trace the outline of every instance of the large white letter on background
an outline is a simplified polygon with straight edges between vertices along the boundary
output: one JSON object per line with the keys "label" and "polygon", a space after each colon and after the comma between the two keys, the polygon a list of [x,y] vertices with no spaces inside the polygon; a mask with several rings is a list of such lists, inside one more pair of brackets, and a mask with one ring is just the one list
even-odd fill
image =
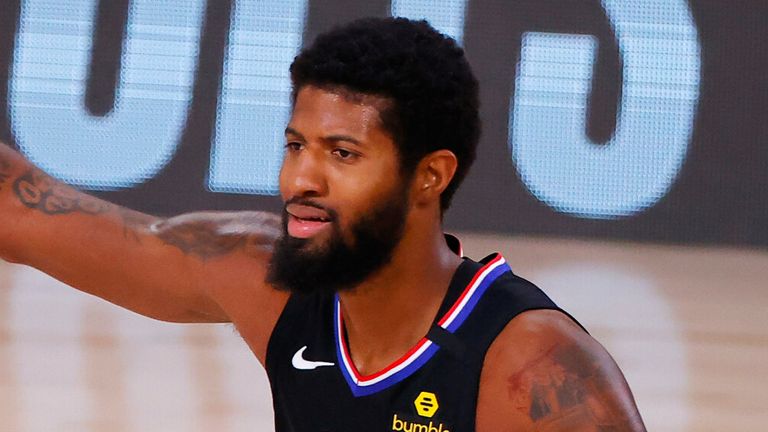
{"label": "large white letter on background", "polygon": [[84,107],[85,93],[97,0],[25,0],[22,4],[21,19],[10,87],[11,124],[20,149],[44,169],[69,182],[93,189],[112,189],[132,186],[153,177],[172,157],[185,121],[190,100],[205,0],[131,0],[122,65],[114,110],[102,117],[91,116]]}
{"label": "large white letter on background", "polygon": [[289,67],[301,45],[306,12],[306,0],[236,1],[224,70],[223,88],[217,115],[215,140],[212,151],[208,185],[211,191],[262,194],[275,194],[278,189],[277,179],[282,160],[285,127],[290,116],[290,82]]}
{"label": "large white letter on background", "polygon": [[602,4],[613,26],[624,65],[622,94],[615,136],[603,145],[596,145],[586,137],[586,112],[597,48],[597,39],[591,36],[548,33],[524,33],[513,111],[509,123],[512,157],[525,184],[536,197],[558,211],[585,218],[614,218],[636,214],[653,205],[665,195],[675,180],[684,161],[692,131],[699,94],[700,72],[700,49],[696,28],[685,0],[603,0]]}
{"label": "large white letter on background", "polygon": [[460,44],[462,43],[464,27],[466,6],[468,0],[391,0],[391,12],[392,16],[399,16],[411,19],[425,19],[435,28],[439,31],[452,37]]}

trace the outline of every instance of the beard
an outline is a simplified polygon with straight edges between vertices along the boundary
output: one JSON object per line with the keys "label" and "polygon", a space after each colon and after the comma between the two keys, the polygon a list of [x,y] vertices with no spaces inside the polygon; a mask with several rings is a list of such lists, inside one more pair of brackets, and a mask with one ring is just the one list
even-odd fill
{"label": "beard", "polygon": [[289,235],[287,229],[288,214],[284,207],[282,218],[282,235],[276,243],[267,273],[267,282],[278,289],[300,294],[328,294],[353,289],[391,261],[395,248],[399,243],[403,235],[408,204],[405,186],[398,188],[374,207],[350,224],[350,240],[346,242],[339,226],[337,214],[330,209],[326,209],[308,199],[293,199],[287,202],[317,207],[326,210],[331,218],[330,236],[323,246],[315,247],[311,244],[312,239],[295,238]]}

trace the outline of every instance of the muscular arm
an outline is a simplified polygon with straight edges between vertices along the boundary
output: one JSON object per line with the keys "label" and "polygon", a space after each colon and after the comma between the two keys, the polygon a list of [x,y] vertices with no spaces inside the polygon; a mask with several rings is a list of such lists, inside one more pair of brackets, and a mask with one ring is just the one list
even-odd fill
{"label": "muscular arm", "polygon": [[0,144],[0,258],[35,267],[76,288],[152,318],[176,322],[235,322],[257,355],[262,357],[272,328],[287,297],[264,284],[264,275],[274,240],[279,233],[277,216],[258,212],[225,213],[221,212],[195,213],[164,219],[126,209],[80,192],[50,177],[7,146]]}
{"label": "muscular arm", "polygon": [[514,319],[500,335],[488,351],[482,375],[478,407],[477,428],[478,432],[524,430],[528,431],[617,432],[645,430],[630,390],[620,370],[608,353],[593,339],[561,313],[553,311],[529,311]]}

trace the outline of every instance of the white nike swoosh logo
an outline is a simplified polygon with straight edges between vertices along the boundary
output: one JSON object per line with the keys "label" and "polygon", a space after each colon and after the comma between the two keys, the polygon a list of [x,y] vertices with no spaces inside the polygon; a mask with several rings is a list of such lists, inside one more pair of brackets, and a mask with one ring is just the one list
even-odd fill
{"label": "white nike swoosh logo", "polygon": [[310,361],[303,358],[303,354],[307,347],[308,346],[302,346],[294,355],[292,359],[292,364],[294,368],[301,370],[312,370],[318,367],[327,366],[334,366],[335,364],[330,362],[316,361]]}

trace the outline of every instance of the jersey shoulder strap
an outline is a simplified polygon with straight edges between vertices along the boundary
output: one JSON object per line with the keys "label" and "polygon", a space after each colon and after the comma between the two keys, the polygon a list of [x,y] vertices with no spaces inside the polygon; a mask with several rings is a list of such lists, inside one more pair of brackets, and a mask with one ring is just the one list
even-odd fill
{"label": "jersey shoulder strap", "polygon": [[[566,315],[583,329],[582,325],[567,312],[560,308],[552,299],[533,283],[517,275],[511,269],[498,276],[480,298],[474,310],[463,325],[452,334],[442,331],[434,325],[427,336],[447,351],[469,363],[481,363],[487,350],[491,344],[512,319],[527,311],[536,310],[556,310]],[[469,263],[472,268],[467,274],[471,274],[481,268],[488,262],[496,258],[499,254],[493,254],[476,263]],[[458,296],[456,292],[449,292],[449,295]]]}

